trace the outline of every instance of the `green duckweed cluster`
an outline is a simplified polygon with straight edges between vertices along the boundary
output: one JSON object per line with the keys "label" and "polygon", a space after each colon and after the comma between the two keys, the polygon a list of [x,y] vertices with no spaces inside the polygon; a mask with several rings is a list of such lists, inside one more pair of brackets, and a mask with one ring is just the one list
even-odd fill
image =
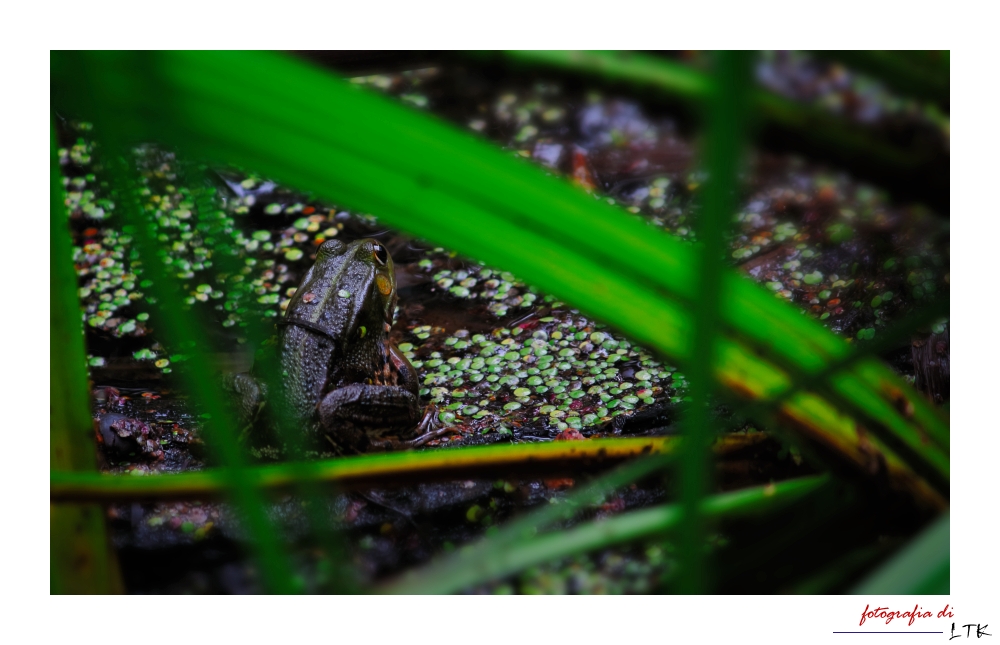
{"label": "green duckweed cluster", "polygon": [[[550,304],[555,303],[555,299],[550,296],[541,296],[539,292],[519,281],[509,272],[474,266],[459,270],[445,269],[438,272],[432,277],[435,285],[455,297],[465,299],[475,299],[487,302],[487,309],[498,317],[502,317],[519,308],[531,308],[541,299]],[[430,267],[430,260],[425,260],[426,266]],[[562,305],[558,303],[552,306]]]}
{"label": "green duckweed cluster", "polygon": [[615,595],[653,593],[665,577],[669,575],[676,566],[675,560],[659,545],[651,545],[644,549],[609,549],[593,555],[581,555],[548,564],[530,567],[509,581],[491,585],[481,590],[497,595],[518,594],[611,594]]}
{"label": "green duckweed cluster", "polygon": [[[229,197],[212,184],[193,180],[191,175],[206,169],[182,169],[173,154],[148,145],[134,150],[140,180],[136,196],[163,250],[161,259],[183,286],[185,306],[193,308],[209,307],[223,327],[240,327],[277,317],[286,305],[315,247],[344,229],[334,210],[322,211],[299,202],[268,204],[262,212],[276,217],[272,229],[247,230],[240,220],[248,215],[258,198],[252,191],[266,183],[256,175],[245,175],[238,185],[246,194]],[[141,338],[148,336],[151,307],[156,301],[149,293],[152,282],[143,278],[142,264],[133,246],[134,226],[124,225],[115,217],[115,201],[94,155],[94,144],[81,136],[72,147],[59,149],[60,163],[64,166],[68,216],[82,223],[77,235],[73,259],[82,283],[78,293],[83,304],[85,324],[94,330],[117,337]],[[172,360],[163,356],[163,350],[150,337],[148,346],[131,353],[134,360],[148,361],[167,374]],[[104,357],[90,356],[90,367],[103,367],[108,364]],[[90,124],[82,123],[73,126],[80,134],[91,131]]]}
{"label": "green duckweed cluster", "polygon": [[673,367],[660,364],[650,354],[584,319],[562,312],[559,317],[549,316],[539,319],[533,328],[499,328],[488,334],[471,334],[465,330],[435,335],[429,326],[415,327],[411,332],[414,342],[404,342],[399,346],[421,374],[421,395],[438,405],[440,421],[450,424],[483,421],[476,425],[541,424],[553,430],[589,428],[606,422],[615,416],[658,401],[679,401],[687,382]]}
{"label": "green duckweed cluster", "polygon": [[[856,184],[844,176],[800,173],[794,177],[795,191],[786,186],[766,187],[752,194],[735,220],[738,230],[731,255],[753,277],[779,297],[797,303],[808,313],[838,332],[857,340],[872,340],[878,330],[928,296],[946,287],[949,281],[947,243],[940,238],[946,233],[929,213],[893,206],[884,193]],[[780,218],[789,210],[806,215],[805,221],[793,223]]]}

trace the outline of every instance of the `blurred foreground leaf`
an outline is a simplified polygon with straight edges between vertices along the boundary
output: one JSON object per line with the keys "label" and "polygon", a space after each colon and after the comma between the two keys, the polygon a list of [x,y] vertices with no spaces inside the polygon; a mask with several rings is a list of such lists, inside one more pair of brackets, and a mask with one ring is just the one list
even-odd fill
{"label": "blurred foreground leaf", "polygon": [[851,593],[869,595],[887,595],[891,594],[922,595],[928,594],[945,595],[950,594],[950,515],[946,513],[917,536],[897,554],[854,588]]}
{"label": "blurred foreground leaf", "polygon": [[[55,135],[52,131],[50,145],[50,467],[54,471],[92,474],[96,472],[94,433],[91,415],[81,308],[77,296],[77,281],[72,262],[72,249],[66,215],[65,199],[56,151]],[[93,503],[79,506],[54,505],[50,506],[50,593],[94,594],[99,593],[121,593],[122,587],[107,537],[102,506]]]}
{"label": "blurred foreground leaf", "polygon": [[[590,521],[569,529],[524,538],[508,545],[497,545],[489,538],[461,548],[455,555],[446,556],[426,567],[409,572],[402,579],[385,586],[380,590],[391,593],[452,593],[512,574],[531,566],[586,552],[678,530],[684,517],[683,508],[678,504],[670,504],[624,513],[615,517]],[[816,476],[714,495],[702,501],[702,513],[706,518],[719,519],[761,515],[778,509],[816,491],[830,479],[826,476]]]}

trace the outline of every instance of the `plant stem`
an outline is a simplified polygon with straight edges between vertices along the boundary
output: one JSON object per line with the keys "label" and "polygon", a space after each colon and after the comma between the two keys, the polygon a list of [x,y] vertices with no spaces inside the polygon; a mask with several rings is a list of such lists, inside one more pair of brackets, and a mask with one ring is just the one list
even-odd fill
{"label": "plant stem", "polygon": [[[81,310],[77,296],[77,278],[71,261],[72,253],[61,174],[58,163],[56,136],[53,128],[50,132],[50,469],[92,475],[96,470],[94,435],[89,403],[86,359]],[[116,565],[107,540],[102,508],[95,503],[75,506],[52,506],[50,512],[50,593],[121,593],[122,587]]]}
{"label": "plant stem", "polygon": [[[626,460],[650,454],[673,454],[682,440],[678,437],[599,439],[583,441],[441,449],[336,458],[322,461],[296,462],[246,468],[246,474],[257,488],[273,491],[287,491],[304,482],[320,482],[336,485],[340,490],[405,485],[421,482],[461,479],[578,474],[587,469],[606,468]],[[57,471],[50,473],[50,497],[53,502],[84,501],[132,501],[162,499],[217,497],[225,493],[228,474],[226,468],[213,468],[196,472],[138,477]],[[761,445],[769,439],[763,434],[721,436],[713,446],[719,456],[737,455],[744,449]]]}
{"label": "plant stem", "polygon": [[712,436],[708,411],[714,386],[712,366],[716,361],[716,339],[721,332],[719,317],[723,266],[720,260],[725,250],[724,234],[735,208],[738,166],[741,160],[744,123],[747,111],[746,100],[751,58],[746,53],[718,52],[713,88],[708,101],[709,108],[706,158],[709,177],[706,188],[704,207],[697,221],[698,237],[701,245],[698,278],[699,297],[695,310],[693,361],[689,369],[693,405],[689,408],[685,435],[691,439],[684,444],[681,459],[681,505],[683,520],[679,539],[681,566],[678,582],[680,590],[686,593],[704,593],[712,588],[703,546],[707,527],[700,511],[702,498],[710,486],[707,444]]}

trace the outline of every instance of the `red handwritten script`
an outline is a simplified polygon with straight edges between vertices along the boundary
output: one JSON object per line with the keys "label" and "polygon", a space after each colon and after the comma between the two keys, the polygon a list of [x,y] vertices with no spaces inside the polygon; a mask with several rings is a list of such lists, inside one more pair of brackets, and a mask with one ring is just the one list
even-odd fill
{"label": "red handwritten script", "polygon": [[[912,625],[917,618],[932,618],[935,614],[917,605],[911,610],[905,611],[892,610],[887,607],[878,607],[872,609],[866,604],[865,610],[862,612],[859,626],[864,625],[865,621],[871,619],[883,619],[887,625],[896,619],[908,619],[908,625]],[[953,617],[952,613],[949,609],[949,605],[945,605],[944,609],[936,613],[937,618]]]}

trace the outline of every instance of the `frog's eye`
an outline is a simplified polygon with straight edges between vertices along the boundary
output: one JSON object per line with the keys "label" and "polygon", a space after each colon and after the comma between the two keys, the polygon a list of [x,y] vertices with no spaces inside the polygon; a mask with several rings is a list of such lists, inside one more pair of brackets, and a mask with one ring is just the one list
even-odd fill
{"label": "frog's eye", "polygon": [[387,264],[389,257],[387,250],[381,244],[375,243],[372,247],[374,257],[380,265],[384,266]]}

